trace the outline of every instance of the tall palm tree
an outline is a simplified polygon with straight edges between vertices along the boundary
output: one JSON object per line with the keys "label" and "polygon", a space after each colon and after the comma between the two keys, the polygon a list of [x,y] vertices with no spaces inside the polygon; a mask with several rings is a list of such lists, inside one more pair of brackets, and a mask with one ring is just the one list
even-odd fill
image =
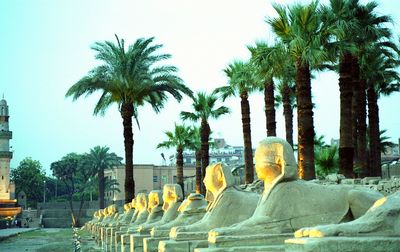
{"label": "tall palm tree", "polygon": [[191,135],[192,135],[191,139],[191,143],[188,147],[195,152],[195,156],[196,162],[195,160],[196,178],[196,193],[201,193],[202,184],[201,165],[201,142],[200,131],[199,127],[193,126],[192,126],[190,130],[191,130]]}
{"label": "tall palm tree", "polygon": [[315,178],[314,155],[314,149],[313,145],[314,133],[313,108],[311,92],[311,70],[329,59],[327,53],[322,47],[327,39],[327,32],[323,32],[317,2],[313,2],[307,5],[295,4],[287,8],[283,6],[275,4],[273,6],[278,13],[278,17],[268,19],[267,22],[271,25],[272,29],[276,34],[287,46],[289,54],[292,56],[296,67],[296,87],[297,109],[298,131],[298,154],[299,178],[310,179]]}
{"label": "tall palm tree", "polygon": [[138,114],[138,108],[147,103],[151,105],[155,112],[159,112],[163,107],[168,98],[167,93],[171,94],[174,98],[179,101],[183,98],[181,92],[190,96],[192,95],[191,90],[185,86],[180,78],[176,75],[177,71],[177,67],[166,65],[159,65],[158,63],[171,57],[169,54],[157,54],[157,52],[163,45],[158,44],[152,45],[154,38],[140,38],[126,49],[124,41],[116,36],[117,44],[108,41],[102,42],[96,42],[92,48],[96,53],[95,59],[101,60],[103,64],[92,69],[87,75],[82,78],[67,91],[66,96],[72,96],[74,101],[83,95],[87,96],[99,90],[102,94],[94,110],[95,115],[99,114],[103,115],[108,108],[113,104],[117,105],[123,121],[123,129],[125,152],[125,160],[126,164],[125,173],[125,202],[130,202],[135,194],[135,185],[133,175],[133,147],[134,143],[132,125],[132,117],[134,117],[139,127]]}
{"label": "tall palm tree", "polygon": [[[277,88],[278,92],[277,96],[274,95],[273,90],[268,92],[273,92],[269,99],[264,100],[273,100],[266,103],[266,107],[273,107],[274,108],[275,103],[283,105],[283,113],[285,120],[286,141],[293,146],[293,109],[295,106],[295,81],[296,71],[293,60],[288,53],[286,45],[278,42],[273,46],[268,46],[268,44],[261,42],[256,42],[256,47],[248,47],[252,55],[252,61],[260,67],[260,74],[267,76],[271,75],[279,81]],[[275,113],[275,108],[272,112]],[[271,108],[268,110],[271,111]]]}
{"label": "tall palm tree", "polygon": [[116,166],[121,164],[122,158],[117,156],[115,153],[109,153],[110,148],[106,146],[96,146],[89,150],[87,157],[90,164],[97,172],[98,182],[99,204],[99,208],[102,209],[105,207],[104,199],[105,193],[105,187],[106,187],[105,183],[104,171],[107,169],[111,169]]}
{"label": "tall palm tree", "polygon": [[400,78],[399,73],[395,70],[400,66],[399,51],[389,51],[381,47],[376,43],[370,45],[360,59],[361,63],[361,75],[366,79],[367,89],[368,117],[369,126],[368,130],[369,140],[369,148],[370,174],[373,176],[381,176],[381,160],[379,118],[379,111],[378,100],[381,95],[389,95],[400,90]]}
{"label": "tall palm tree", "polygon": [[176,148],[176,162],[177,178],[177,182],[181,187],[184,193],[183,172],[183,150],[192,144],[191,140],[193,136],[192,131],[191,133],[191,128],[184,125],[179,125],[175,124],[174,131],[166,131],[165,133],[168,139],[168,140],[162,142],[157,145],[157,148]]}
{"label": "tall palm tree", "polygon": [[359,73],[359,57],[363,53],[365,45],[375,41],[388,34],[386,29],[382,29],[382,25],[391,19],[386,16],[380,16],[375,13],[376,3],[372,2],[362,6],[358,0],[330,0],[330,5],[322,7],[322,15],[323,21],[326,26],[332,26],[336,28],[334,33],[335,39],[327,45],[339,58],[339,80],[341,108],[340,119],[340,144],[339,148],[340,164],[340,172],[349,177],[353,176],[353,159],[356,165],[361,171],[362,176],[367,176],[366,137],[366,125],[365,80],[360,80]]}
{"label": "tall palm tree", "polygon": [[[201,181],[203,181],[205,174],[205,170],[209,163],[209,142],[211,130],[208,121],[211,117],[212,118],[216,119],[225,114],[230,113],[229,107],[221,106],[216,109],[218,97],[214,94],[207,95],[207,94],[203,92],[199,92],[192,98],[193,100],[192,106],[194,112],[182,111],[180,115],[183,120],[189,120],[195,122],[200,121],[201,125],[200,127],[201,149],[201,156],[202,160],[201,169]],[[205,194],[205,188],[203,184],[202,189],[202,194]]]}
{"label": "tall palm tree", "polygon": [[223,70],[229,79],[229,85],[215,89],[214,93],[220,95],[223,101],[227,98],[233,96],[239,96],[241,100],[242,128],[243,132],[244,146],[245,172],[245,183],[248,184],[253,182],[254,178],[254,171],[251,134],[250,103],[249,105],[248,97],[250,93],[258,89],[258,84],[255,75],[255,68],[249,62],[235,61]]}
{"label": "tall palm tree", "polygon": [[275,67],[277,64],[271,56],[273,51],[273,47],[264,42],[256,42],[256,46],[247,46],[252,55],[251,59],[252,63],[256,66],[255,70],[257,70],[258,76],[260,80],[260,88],[264,93],[265,114],[266,120],[266,124],[267,136],[276,136],[276,127],[275,94],[275,84],[273,78],[276,73]]}

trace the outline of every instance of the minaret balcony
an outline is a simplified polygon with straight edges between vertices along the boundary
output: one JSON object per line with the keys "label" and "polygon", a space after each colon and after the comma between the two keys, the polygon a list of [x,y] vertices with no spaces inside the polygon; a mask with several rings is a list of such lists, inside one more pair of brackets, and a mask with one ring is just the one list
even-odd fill
{"label": "minaret balcony", "polygon": [[0,151],[0,158],[6,158],[11,159],[13,155],[13,153],[9,151]]}
{"label": "minaret balcony", "polygon": [[0,133],[0,139],[12,139],[12,131],[5,131],[1,130]]}

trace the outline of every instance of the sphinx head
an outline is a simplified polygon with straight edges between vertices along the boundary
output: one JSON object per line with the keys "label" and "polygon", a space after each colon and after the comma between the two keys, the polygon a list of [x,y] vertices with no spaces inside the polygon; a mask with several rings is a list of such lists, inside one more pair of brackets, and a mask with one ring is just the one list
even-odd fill
{"label": "sphinx head", "polygon": [[163,202],[164,200],[163,206],[163,210],[166,211],[169,207],[172,204],[176,202],[181,202],[183,199],[183,195],[182,190],[180,185],[176,184],[165,184],[163,188]]}
{"label": "sphinx head", "polygon": [[297,166],[294,155],[293,150],[289,143],[282,139],[275,137],[268,137],[259,143],[255,153],[255,167],[258,178],[265,181],[267,184],[279,177],[287,179],[297,179]]}
{"label": "sphinx head", "polygon": [[153,209],[163,204],[162,192],[159,190],[153,190],[149,193],[148,198],[148,211],[151,212],[152,210]]}
{"label": "sphinx head", "polygon": [[146,194],[142,193],[138,193],[135,199],[136,199],[135,201],[135,205],[136,209],[140,212],[144,210],[145,209],[147,209],[147,199]]}

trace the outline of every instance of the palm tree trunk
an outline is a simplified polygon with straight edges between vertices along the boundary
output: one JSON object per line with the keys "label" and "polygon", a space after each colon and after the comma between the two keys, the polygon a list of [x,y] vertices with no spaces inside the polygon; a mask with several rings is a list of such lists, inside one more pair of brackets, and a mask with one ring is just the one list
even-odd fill
{"label": "palm tree trunk", "polygon": [[103,169],[99,169],[98,174],[99,183],[98,187],[99,185],[98,191],[99,189],[99,207],[100,209],[104,209],[105,208],[105,204],[104,200],[105,196],[105,184],[104,171]]}
{"label": "palm tree trunk", "polygon": [[[201,167],[201,181],[204,181],[205,174],[206,170],[206,168],[209,164],[209,143],[210,129],[209,125],[207,121],[203,119],[201,122],[200,135],[201,133],[201,160],[202,158]],[[201,190],[201,194],[205,195],[206,191],[205,185],[203,183]]]}
{"label": "palm tree trunk", "polygon": [[274,83],[272,79],[270,79],[265,82],[264,87],[264,92],[265,112],[266,120],[267,136],[276,136],[276,127],[275,110],[274,89]]}
{"label": "palm tree trunk", "polygon": [[195,154],[196,160],[196,193],[201,193],[202,183],[202,177],[201,172],[202,174],[201,165],[201,150],[196,150]]}
{"label": "palm tree trunk", "polygon": [[184,195],[184,191],[183,174],[183,149],[181,148],[177,148],[176,160],[177,178],[177,185],[178,183],[181,187],[183,195]]}
{"label": "palm tree trunk", "polygon": [[368,105],[368,116],[369,126],[370,148],[370,174],[373,176],[381,176],[381,162],[379,138],[380,137],[379,126],[379,109],[377,101],[378,99],[376,91],[373,86],[367,89]]}
{"label": "palm tree trunk", "polygon": [[[356,79],[356,73],[358,69],[358,65],[357,67],[353,62],[352,67],[352,88],[353,92],[352,99],[352,136],[353,146],[354,150],[353,161],[356,165],[356,167],[359,162],[358,157],[358,123],[359,103],[359,83],[359,79]],[[355,69],[356,67],[357,69],[356,71]]]}
{"label": "palm tree trunk", "polygon": [[296,80],[297,90],[296,88],[298,110],[297,108],[298,128],[298,173],[300,178],[310,180],[315,178],[314,155],[314,139],[313,110],[311,91],[311,79],[309,65],[301,63],[301,60],[297,60],[296,65]]}
{"label": "palm tree trunk", "polygon": [[351,122],[352,122],[352,87],[351,68],[352,58],[351,54],[345,54],[340,60],[339,78],[340,98],[340,134],[339,155],[339,159],[340,165],[339,169],[340,173],[349,178],[351,178],[354,176],[353,171],[353,158],[354,154],[353,137],[353,130]]}
{"label": "palm tree trunk", "polygon": [[357,95],[358,106],[357,107],[357,117],[358,125],[357,144],[357,165],[360,169],[360,177],[365,177],[369,175],[369,171],[367,159],[367,141],[366,136],[367,128],[366,119],[367,121],[366,100],[366,81],[362,78],[359,83]]}
{"label": "palm tree trunk", "polygon": [[253,154],[252,152],[251,131],[250,108],[249,102],[248,99],[248,92],[244,92],[240,95],[241,99],[241,107],[242,121],[242,125],[244,144],[244,148],[245,170],[245,184],[249,184],[253,182],[254,178]]}
{"label": "palm tree trunk", "polygon": [[288,84],[284,84],[283,89],[282,99],[283,105],[283,113],[285,120],[286,141],[293,147],[293,109],[291,103],[291,92],[290,88]]}
{"label": "palm tree trunk", "polygon": [[124,134],[125,159],[126,164],[125,169],[125,182],[124,186],[125,192],[125,203],[131,202],[134,197],[135,193],[135,185],[133,177],[133,148],[134,142],[133,137],[132,122],[133,112],[133,108],[132,104],[127,104],[125,103],[121,105],[121,115],[123,120]]}

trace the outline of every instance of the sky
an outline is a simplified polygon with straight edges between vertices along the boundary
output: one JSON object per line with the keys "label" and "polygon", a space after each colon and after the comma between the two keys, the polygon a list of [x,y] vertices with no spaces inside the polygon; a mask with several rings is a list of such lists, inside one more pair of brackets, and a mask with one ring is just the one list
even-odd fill
{"label": "sky", "polygon": [[[14,155],[10,167],[17,167],[20,161],[27,157],[40,161],[47,174],[51,175],[50,164],[70,152],[85,153],[96,145],[107,146],[119,156],[124,157],[122,120],[116,106],[110,107],[105,116],[93,116],[93,109],[100,94],[73,101],[65,96],[66,91],[90,70],[99,64],[94,58],[94,51],[89,48],[97,41],[115,41],[114,33],[131,45],[138,38],[156,37],[154,42],[165,45],[161,51],[173,55],[166,63],[179,67],[179,75],[193,91],[211,92],[214,88],[228,84],[223,69],[235,59],[248,59],[250,55],[245,45],[252,45],[257,40],[273,41],[273,34],[264,20],[269,16],[276,15],[270,3],[275,2],[286,4],[294,1],[246,0],[133,0],[128,1],[84,0],[1,0],[0,30],[2,34],[0,42],[0,95],[4,94],[9,106],[10,116],[10,130],[14,131],[11,144]],[[167,156],[174,154],[174,150],[156,150],[156,145],[166,139],[165,131],[174,129],[174,123],[182,123],[179,118],[180,111],[190,111],[191,100],[186,98],[179,103],[171,98],[164,109],[157,115],[148,105],[139,109],[140,130],[134,125],[134,163],[147,164],[162,164],[161,152]],[[339,136],[339,95],[337,74],[331,72],[315,73],[316,78],[312,82],[315,130],[318,135],[324,135],[327,142]],[[231,108],[232,113],[210,122],[214,137],[223,137],[229,145],[243,145],[239,98],[230,98],[223,104]],[[395,109],[400,100],[400,94],[380,98],[380,125],[395,143],[400,136],[400,119]],[[266,136],[263,96],[258,93],[250,95],[252,141],[254,146]],[[399,8],[396,0],[381,0],[378,12],[393,16],[395,33],[400,35],[399,22]],[[277,136],[285,138],[284,121],[281,107],[277,111]],[[296,128],[296,117],[293,124]]]}

